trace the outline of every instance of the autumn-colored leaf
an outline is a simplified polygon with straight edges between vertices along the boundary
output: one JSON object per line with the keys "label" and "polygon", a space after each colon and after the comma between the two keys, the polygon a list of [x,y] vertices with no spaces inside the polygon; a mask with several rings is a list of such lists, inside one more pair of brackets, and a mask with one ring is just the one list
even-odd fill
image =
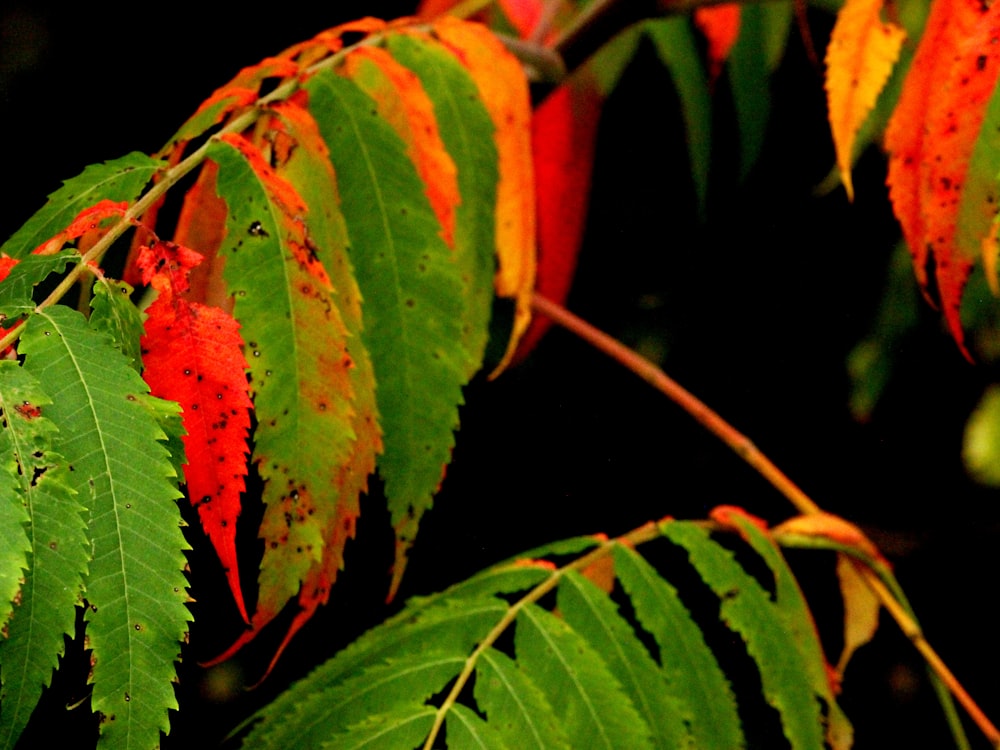
{"label": "autumn-colored leaf", "polygon": [[175,229],[174,240],[177,244],[192,248],[202,256],[202,261],[191,270],[188,280],[190,288],[183,294],[188,299],[221,308],[228,311],[232,311],[232,300],[222,278],[224,258],[217,253],[225,235],[226,203],[216,194],[217,164],[207,160],[203,165],[194,184],[185,194]]}
{"label": "autumn-colored leaf", "polygon": [[966,357],[960,311],[961,297],[986,232],[996,212],[996,205],[982,205],[979,220],[983,225],[977,242],[959,241],[970,235],[966,226],[960,234],[957,226],[970,163],[1000,70],[1000,46],[992,41],[1000,37],[1000,5],[980,3],[976,0],[937,0],[933,5],[897,107],[886,129],[885,144],[890,154],[888,180],[893,207],[913,257],[916,276],[926,294],[931,294],[930,269],[948,327]]}
{"label": "autumn-colored leaf", "polygon": [[203,528],[216,549],[241,616],[249,622],[241,589],[236,554],[236,525],[246,473],[247,439],[252,405],[247,394],[246,363],[237,324],[224,310],[185,300],[181,295],[187,288],[189,270],[201,261],[200,255],[175,243],[159,242],[142,250],[139,259],[144,281],[159,293],[148,309],[142,342],[145,379],[153,395],[181,404],[184,429],[183,444],[189,461],[184,471],[189,497],[198,512]]}
{"label": "autumn-colored leaf", "polygon": [[714,81],[718,78],[722,68],[739,36],[741,21],[741,6],[736,3],[724,3],[717,5],[700,7],[695,10],[693,16],[695,23],[707,40],[710,79]]}
{"label": "autumn-colored leaf", "polygon": [[864,582],[855,563],[843,554],[838,554],[836,568],[844,609],[843,647],[835,668],[841,681],[848,663],[857,649],[871,641],[878,629],[880,606],[879,602],[869,586]]}
{"label": "autumn-colored leaf", "polygon": [[851,175],[855,137],[886,83],[898,58],[906,33],[899,25],[881,20],[883,0],[848,0],[839,11],[826,53],[826,88],[830,124],[835,146],[837,162],[848,198],[853,200],[853,187]]}
{"label": "autumn-colored leaf", "polygon": [[479,87],[480,95],[495,124],[500,173],[497,201],[496,241],[498,264],[495,286],[497,295],[515,300],[515,321],[506,353],[492,375],[498,374],[510,360],[531,319],[531,296],[534,289],[536,269],[536,227],[534,179],[531,157],[530,103],[526,80],[520,64],[490,31],[484,27],[444,17],[434,23],[435,33],[454,53],[467,68]]}
{"label": "autumn-colored leaf", "polygon": [[[258,419],[253,458],[265,483],[263,498],[266,505],[259,533],[264,542],[257,609],[251,621],[253,626],[222,658],[241,646],[277,615],[289,600],[298,595],[307,577],[331,555],[338,560],[343,548],[328,550],[325,533],[340,511],[344,467],[354,451],[350,372],[355,363],[347,345],[347,333],[319,247],[314,242],[309,208],[294,185],[271,166],[260,148],[243,136],[228,134],[213,147],[209,157],[218,164],[217,191],[227,204],[226,233],[220,253],[225,255],[224,280],[235,301],[234,314],[241,323],[248,350],[255,412]],[[355,514],[344,512],[341,522],[352,532]],[[316,211],[336,209],[335,204]]]}
{"label": "autumn-colored leaf", "polygon": [[441,139],[433,106],[417,75],[400,64],[386,50],[368,46],[356,49],[346,56],[343,72],[373,99],[381,117],[389,123],[407,146],[407,154],[415,165],[424,183],[427,196],[441,225],[442,237],[450,247],[454,244],[455,212],[460,200],[456,168]]}
{"label": "autumn-colored leaf", "polygon": [[[310,235],[321,263],[327,269],[348,334],[353,366],[328,386],[354,396],[350,418],[354,441],[349,454],[336,466],[335,495],[316,510],[324,526],[322,533],[325,542],[322,559],[311,566],[302,580],[297,602],[299,608],[272,658],[269,672],[293,637],[328,599],[333,584],[344,563],[344,549],[348,539],[352,538],[360,511],[359,494],[367,489],[368,476],[375,470],[375,458],[382,448],[375,398],[375,384],[371,360],[359,337],[362,327],[361,298],[347,254],[347,235],[339,205],[335,176],[328,152],[312,118],[296,101],[274,105],[255,133],[255,139],[268,149],[267,154],[278,175],[290,182],[309,206],[323,206],[324,210],[310,212],[307,217]],[[264,588],[252,621],[253,629],[245,633],[220,659],[238,650],[277,615],[284,603],[273,588]]]}
{"label": "autumn-colored leaf", "polygon": [[[588,71],[583,71],[556,89],[535,111],[532,118],[532,141],[537,203],[538,243],[538,259],[536,292],[560,305],[566,301],[574,276],[578,254],[583,242],[600,109],[602,99]],[[516,350],[518,360],[530,352],[552,323],[546,316],[535,316]]]}

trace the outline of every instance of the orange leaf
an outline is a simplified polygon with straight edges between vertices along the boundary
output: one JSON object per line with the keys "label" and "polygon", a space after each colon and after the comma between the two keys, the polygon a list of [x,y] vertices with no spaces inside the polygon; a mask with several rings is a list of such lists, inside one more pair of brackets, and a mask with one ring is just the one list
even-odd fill
{"label": "orange leaf", "polygon": [[878,96],[887,81],[898,58],[901,47],[906,35],[904,30],[895,24],[883,22],[880,17],[883,0],[848,0],[838,14],[826,53],[826,89],[830,124],[834,141],[838,165],[849,199],[853,200],[853,186],[851,178],[852,155],[856,134],[876,102]]}
{"label": "orange leaf", "polygon": [[717,5],[697,8],[694,13],[694,21],[708,42],[708,55],[711,80],[715,81],[739,36],[741,21],[741,9],[738,3],[724,3]]}
{"label": "orange leaf", "polygon": [[435,22],[434,29],[439,39],[450,48],[476,81],[482,99],[496,128],[495,138],[498,152],[500,177],[498,185],[496,225],[496,240],[498,263],[495,285],[497,296],[515,299],[515,318],[510,340],[504,358],[493,373],[493,378],[506,366],[531,320],[531,296],[535,285],[536,263],[535,233],[536,229],[534,180],[531,150],[530,101],[526,79],[519,63],[489,30],[479,25],[462,22],[446,17]]}
{"label": "orange leaf", "polygon": [[888,181],[892,203],[913,257],[916,276],[926,294],[930,293],[929,265],[933,264],[936,288],[949,329],[967,358],[959,310],[962,294],[980,248],[956,243],[957,220],[971,156],[976,145],[986,109],[1000,73],[1000,46],[994,42],[1000,35],[1000,5],[982,3],[977,0],[937,0],[932,5],[926,27],[897,107],[886,129],[885,143],[890,155]]}
{"label": "orange leaf", "polygon": [[407,153],[416,166],[432,208],[441,225],[441,236],[450,247],[454,245],[455,211],[460,201],[456,168],[441,139],[432,103],[416,74],[395,61],[386,50],[369,46],[356,49],[345,57],[344,72],[374,100],[380,116],[386,121],[407,145]]}
{"label": "orange leaf", "polygon": [[202,259],[197,253],[174,243],[158,242],[141,250],[139,261],[144,281],[158,290],[158,298],[149,306],[142,341],[144,376],[153,395],[180,403],[185,431],[183,441],[188,462],[184,471],[188,494],[219,557],[241,616],[249,622],[239,580],[235,542],[236,526],[247,467],[247,441],[252,405],[248,395],[247,368],[236,320],[220,309],[186,301],[178,295],[186,289],[188,271]]}
{"label": "orange leaf", "polygon": [[780,541],[783,536],[816,537],[829,540],[842,547],[856,549],[864,558],[890,566],[877,548],[857,526],[836,515],[825,513],[816,513],[792,517],[772,529],[773,536]]}

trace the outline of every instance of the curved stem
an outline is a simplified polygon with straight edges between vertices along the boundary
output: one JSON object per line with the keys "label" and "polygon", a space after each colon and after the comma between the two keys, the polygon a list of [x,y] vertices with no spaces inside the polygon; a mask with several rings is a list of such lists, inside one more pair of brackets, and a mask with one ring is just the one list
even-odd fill
{"label": "curved stem", "polygon": [[[533,309],[565,328],[624,366],[675,402],[772,484],[803,515],[823,512],[821,508],[783,473],[746,437],[705,404],[650,361],[554,302],[536,294],[532,300]],[[921,655],[933,673],[949,690],[994,747],[1000,748],[1000,732],[972,698],[928,642],[919,625],[871,567],[856,560],[852,560],[865,582]]]}

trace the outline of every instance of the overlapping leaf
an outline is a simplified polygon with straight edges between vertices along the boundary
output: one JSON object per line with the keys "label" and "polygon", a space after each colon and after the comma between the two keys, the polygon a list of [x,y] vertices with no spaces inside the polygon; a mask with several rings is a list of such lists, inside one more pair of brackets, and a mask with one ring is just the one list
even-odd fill
{"label": "overlapping leaf", "polygon": [[467,378],[467,353],[462,346],[462,328],[465,315],[461,278],[414,165],[407,159],[404,141],[378,115],[372,101],[352,82],[334,74],[319,74],[308,82],[309,104],[327,144],[341,184],[351,188],[341,192],[342,206],[351,240],[351,258],[365,303],[363,340],[372,356],[384,437],[384,452],[377,465],[383,479],[397,540],[393,590],[397,587],[421,516],[430,505],[450,456],[462,396],[461,387]]}
{"label": "overlapping leaf", "polygon": [[837,162],[848,197],[853,199],[853,186],[851,175],[855,138],[859,129],[873,108],[894,67],[905,37],[905,31],[897,24],[881,20],[882,0],[849,0],[840,11],[827,49],[826,60],[826,88],[830,122],[836,149]]}
{"label": "overlapping leaf", "polygon": [[[995,179],[1000,163],[970,165],[1000,71],[1000,48],[992,41],[1000,36],[1000,7],[967,0],[939,0],[934,3],[898,105],[886,129],[885,143],[890,155],[888,182],[894,209],[911,252],[918,281],[927,294],[937,292],[949,330],[965,352],[960,307],[962,292],[996,214]],[[982,156],[992,163],[1000,151],[989,149]],[[972,210],[962,206],[970,196],[975,198]],[[990,137],[995,127],[982,129]]]}
{"label": "overlapping leaf", "polygon": [[[741,747],[745,744],[731,690],[691,614],[678,604],[677,592],[634,550],[618,544],[609,546],[629,604],[618,608],[610,595],[576,573],[555,570],[548,561],[531,559],[501,564],[440,594],[409,602],[404,612],[361,638],[261,711],[245,743],[248,748],[278,748],[294,741],[302,748],[333,746],[374,736],[380,723],[390,732],[406,730],[406,741],[414,746],[424,742],[445,685],[460,673],[474,670],[474,690],[461,692],[443,714],[448,744],[438,738],[435,747],[567,748],[572,747]],[[784,655],[778,642],[767,643],[766,628],[811,628],[808,612],[791,603],[780,610],[724,549],[693,524],[665,522],[661,530],[691,551],[693,567],[714,590],[724,582],[722,617],[741,633],[778,707],[790,701],[806,711],[801,717],[787,716],[791,746],[797,748],[823,747],[821,707],[809,692],[794,693],[825,667],[821,655],[803,650]],[[502,600],[560,575],[554,611],[520,599],[511,641],[468,654],[509,609]],[[765,631],[757,629],[724,603],[744,596],[767,608]],[[567,554],[580,549],[579,543],[560,548]],[[652,636],[658,656],[645,644]]]}
{"label": "overlapping leaf", "polygon": [[183,472],[188,495],[197,510],[202,526],[215,548],[241,616],[249,622],[241,587],[236,552],[236,522],[240,513],[248,451],[247,442],[252,404],[247,394],[246,363],[237,323],[222,309],[188,301],[181,296],[188,288],[188,271],[202,260],[200,255],[176,243],[157,242],[143,250],[138,259],[144,282],[159,293],[148,309],[142,345],[143,375],[153,395],[180,404],[184,425],[183,448],[190,461]]}
{"label": "overlapping leaf", "polygon": [[347,330],[336,304],[328,275],[315,252],[302,218],[308,211],[297,191],[267,164],[259,150],[241,136],[228,136],[211,149],[211,158],[218,166],[217,190],[227,203],[226,235],[219,253],[225,258],[224,275],[248,351],[251,388],[257,421],[253,458],[265,483],[264,493],[265,513],[260,532],[264,542],[256,627],[268,622],[298,591],[309,570],[323,561],[327,520],[335,512],[342,469],[352,450],[350,370],[353,364],[347,346]]}
{"label": "overlapping leaf", "polygon": [[[101,715],[102,742],[109,747],[154,746],[169,726],[166,712],[177,705],[173,692],[174,664],[189,621],[183,551],[187,547],[180,530],[176,478],[161,439],[165,437],[151,413],[139,402],[149,389],[124,357],[104,336],[92,331],[80,314],[62,306],[35,313],[28,321],[20,343],[25,365],[51,399],[45,414],[60,428],[53,447],[73,468],[67,483],[90,508],[88,524],[93,552],[85,582],[87,633],[93,661],[91,706]],[[134,450],[137,441],[145,447],[141,452]]]}
{"label": "overlapping leaf", "polygon": [[4,536],[3,543],[5,570],[12,554],[29,552],[16,576],[24,579],[11,620],[4,623],[0,651],[3,685],[0,694],[0,747],[12,747],[23,730],[44,686],[48,684],[65,648],[65,637],[73,637],[90,551],[83,515],[85,511],[72,487],[66,462],[52,448],[58,430],[48,414],[51,402],[36,380],[14,361],[0,362],[0,407],[4,424],[0,439],[5,464],[0,471],[0,484],[5,490],[0,502],[8,503],[11,488],[21,517],[31,524],[17,528],[27,547]]}

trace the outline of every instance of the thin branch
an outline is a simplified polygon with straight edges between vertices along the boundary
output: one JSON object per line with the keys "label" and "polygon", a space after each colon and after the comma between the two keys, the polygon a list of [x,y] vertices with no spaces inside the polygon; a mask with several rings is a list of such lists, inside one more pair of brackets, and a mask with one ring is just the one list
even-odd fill
{"label": "thin branch", "polygon": [[[802,514],[822,513],[822,509],[756,448],[752,442],[715,412],[650,361],[554,302],[536,294],[532,301],[534,310],[546,316],[623,365],[676,403],[771,483]],[[993,746],[1000,749],[1000,732],[980,708],[930,645],[916,621],[871,568],[856,560],[852,560],[863,579],[921,655],[935,675],[944,683]]]}

